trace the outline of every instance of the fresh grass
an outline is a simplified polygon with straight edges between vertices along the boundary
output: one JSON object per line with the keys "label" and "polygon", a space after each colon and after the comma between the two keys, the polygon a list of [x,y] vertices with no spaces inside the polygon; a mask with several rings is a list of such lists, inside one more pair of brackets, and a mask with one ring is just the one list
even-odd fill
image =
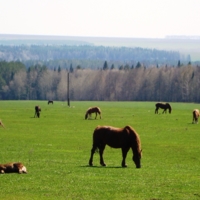
{"label": "fresh grass", "polygon": [[[68,107],[66,102],[55,101],[53,105],[48,105],[46,101],[0,101],[0,117],[6,128],[0,127],[0,144],[1,148],[0,157],[0,163],[19,161],[23,162],[27,169],[29,174],[4,174],[0,175],[1,183],[0,195],[1,199],[7,199],[11,200],[18,199],[22,200],[47,199],[116,199],[152,199],[156,200],[161,199],[200,199],[200,192],[199,188],[200,184],[200,132],[199,134],[200,124],[192,124],[192,109],[199,108],[199,104],[187,103],[171,103],[173,109],[171,114],[161,114],[161,109],[158,115],[154,114],[155,106],[155,102],[71,102],[71,107]],[[137,131],[140,136],[143,150],[142,165],[142,169],[136,169],[132,159],[132,154],[130,150],[126,160],[128,168],[121,168],[121,149],[113,149],[107,146],[104,153],[104,157],[107,167],[101,167],[99,163],[99,154],[94,154],[94,167],[89,167],[88,164],[92,142],[92,135],[94,128],[98,125],[110,125],[120,127],[127,125],[131,125]],[[98,105],[102,111],[102,119],[92,120],[84,120],[84,115],[87,107]],[[40,119],[34,117],[34,105],[40,105],[42,110]]]}

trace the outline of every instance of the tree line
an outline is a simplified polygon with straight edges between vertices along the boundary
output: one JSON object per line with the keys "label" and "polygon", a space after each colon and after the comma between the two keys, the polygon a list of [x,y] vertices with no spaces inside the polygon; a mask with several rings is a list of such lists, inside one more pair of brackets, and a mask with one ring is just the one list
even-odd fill
{"label": "tree line", "polygon": [[[75,68],[65,69],[60,68],[52,69],[42,65],[35,65],[27,68],[22,62],[10,62],[2,61],[0,64],[0,100],[53,100],[66,101],[69,94],[70,100],[107,101],[154,101],[177,102],[200,102],[200,95],[199,91],[200,85],[200,67],[189,64],[188,65],[172,66],[154,66],[147,68],[141,65],[139,67],[118,69],[110,67],[106,67],[108,63],[105,61],[101,69],[96,70]],[[68,83],[68,74],[69,76],[69,86]]]}
{"label": "tree line", "polygon": [[[100,46],[84,45],[80,46],[58,45],[45,45],[32,45],[10,46],[0,45],[0,60],[11,61],[20,61],[24,63],[28,67],[38,63],[35,62],[48,62],[49,66],[51,65],[52,61],[70,60],[77,61],[75,62],[81,61],[82,65],[82,68],[90,68],[94,69],[99,67],[98,61],[104,61],[106,60],[115,64],[117,64],[121,61],[129,64],[132,63],[142,62],[147,67],[158,64],[159,65],[163,64],[174,65],[180,60],[187,63],[191,60],[189,55],[185,56],[176,51],[170,51],[153,49],[141,48],[137,47],[133,48],[127,47],[110,47]],[[66,63],[61,62],[61,67],[64,68],[66,67]],[[83,60],[86,61],[88,62],[83,62]]]}

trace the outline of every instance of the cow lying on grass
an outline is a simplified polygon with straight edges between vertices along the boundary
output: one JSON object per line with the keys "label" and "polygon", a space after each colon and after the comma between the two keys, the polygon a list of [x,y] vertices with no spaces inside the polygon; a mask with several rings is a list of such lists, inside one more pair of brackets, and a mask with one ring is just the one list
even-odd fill
{"label": "cow lying on grass", "polygon": [[21,173],[19,174],[23,173],[27,173],[27,169],[26,168],[22,163],[18,162],[11,162],[13,163],[1,164],[0,165],[0,172],[1,174],[8,173]]}

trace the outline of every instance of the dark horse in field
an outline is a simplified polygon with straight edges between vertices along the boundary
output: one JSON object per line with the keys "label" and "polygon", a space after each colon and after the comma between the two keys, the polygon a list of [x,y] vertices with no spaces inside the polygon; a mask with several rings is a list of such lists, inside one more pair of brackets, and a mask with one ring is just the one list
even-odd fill
{"label": "dark horse in field", "polygon": [[48,105],[51,104],[53,104],[53,102],[54,101],[50,100],[48,101]]}
{"label": "dark horse in field", "polygon": [[88,110],[86,111],[85,118],[86,119],[89,117],[87,116],[91,117],[91,114],[94,113],[96,114],[95,119],[97,118],[97,114],[99,114],[101,120],[101,111],[99,107],[92,107],[88,108]]}
{"label": "dark horse in field", "polygon": [[159,108],[164,109],[163,113],[166,113],[167,109],[169,110],[169,113],[171,113],[172,109],[169,103],[157,103],[156,102],[155,107],[156,105],[155,114],[158,114],[158,110]]}
{"label": "dark horse in field", "polygon": [[129,126],[127,126],[123,128],[119,128],[108,126],[97,126],[93,134],[93,145],[91,151],[91,156],[89,161],[89,165],[93,167],[93,156],[96,150],[99,150],[100,158],[100,163],[102,166],[106,166],[105,162],[104,164],[103,153],[106,145],[107,145],[113,148],[121,148],[122,150],[122,158],[123,156],[122,163],[121,162],[122,167],[127,167],[125,160],[128,152],[131,147],[133,153],[133,157],[132,158],[136,166],[136,168],[141,168],[141,164],[140,163],[142,152],[141,148],[141,144],[139,136],[133,128]]}
{"label": "dark horse in field", "polygon": [[38,117],[39,119],[40,115],[41,109],[39,106],[35,106],[35,113],[34,117]]}
{"label": "dark horse in field", "polygon": [[193,119],[192,123],[196,123],[197,124],[198,123],[198,119],[200,115],[200,114],[198,109],[194,109],[192,113],[193,115]]}
{"label": "dark horse in field", "polygon": [[13,163],[1,164],[0,165],[0,172],[1,174],[8,173],[15,173],[13,172],[17,173],[21,173],[19,174],[23,173],[27,173],[27,169],[26,168],[22,163],[18,162],[11,162]]}

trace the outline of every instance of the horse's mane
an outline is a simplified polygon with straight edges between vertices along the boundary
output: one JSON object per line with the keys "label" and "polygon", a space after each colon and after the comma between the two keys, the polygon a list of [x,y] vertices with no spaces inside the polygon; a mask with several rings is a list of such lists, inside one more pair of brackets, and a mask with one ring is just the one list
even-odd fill
{"label": "horse's mane", "polygon": [[165,104],[168,105],[171,110],[171,105],[168,103]]}
{"label": "horse's mane", "polygon": [[136,131],[130,126],[127,126],[123,128],[129,131],[127,132],[131,132],[135,137],[135,143],[136,141],[137,149],[138,153],[141,152],[141,143],[140,138]]}

